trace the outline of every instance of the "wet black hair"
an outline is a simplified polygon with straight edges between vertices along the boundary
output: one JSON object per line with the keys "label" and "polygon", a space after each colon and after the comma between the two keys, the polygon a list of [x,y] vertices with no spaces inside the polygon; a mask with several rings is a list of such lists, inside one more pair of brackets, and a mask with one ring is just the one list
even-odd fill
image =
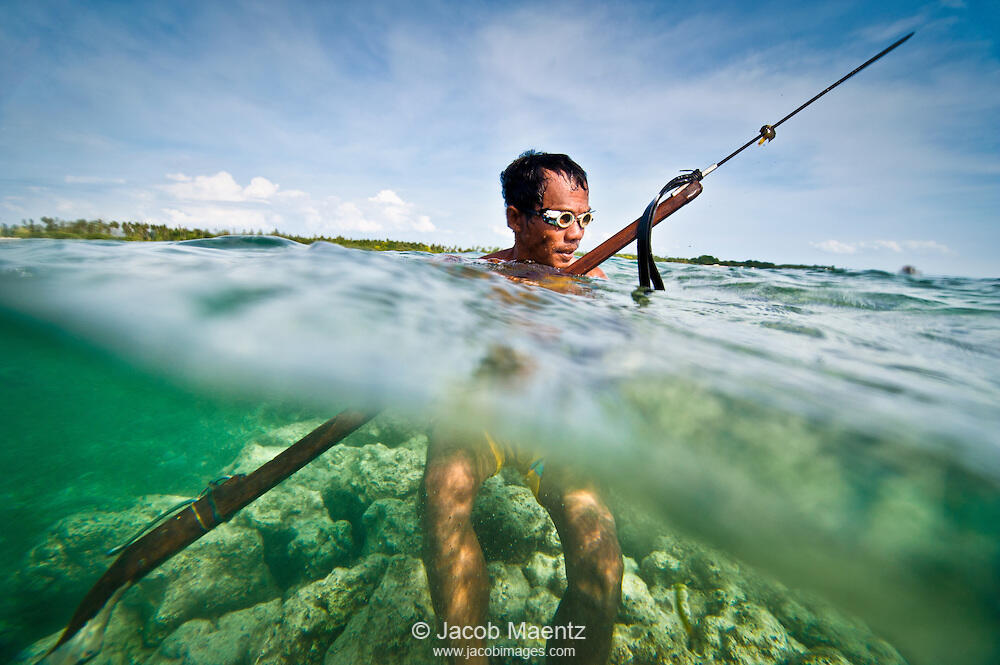
{"label": "wet black hair", "polygon": [[566,154],[549,153],[527,150],[519,155],[500,175],[503,197],[506,205],[511,206],[522,212],[536,210],[541,207],[546,185],[544,170],[548,170],[563,175],[576,188],[588,189],[587,176],[584,170]]}

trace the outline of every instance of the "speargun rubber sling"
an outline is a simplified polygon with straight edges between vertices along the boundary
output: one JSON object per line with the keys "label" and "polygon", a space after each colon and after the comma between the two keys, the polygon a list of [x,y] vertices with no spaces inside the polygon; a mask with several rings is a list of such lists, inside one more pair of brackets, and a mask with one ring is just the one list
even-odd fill
{"label": "speargun rubber sling", "polygon": [[248,475],[233,476],[213,486],[196,501],[148,533],[128,545],[82,600],[56,645],[47,653],[46,657],[68,641],[91,619],[95,617],[119,588],[136,582],[167,560],[221,524],[229,520],[234,514],[340,441],[373,417],[373,413],[344,411],[325,423]]}

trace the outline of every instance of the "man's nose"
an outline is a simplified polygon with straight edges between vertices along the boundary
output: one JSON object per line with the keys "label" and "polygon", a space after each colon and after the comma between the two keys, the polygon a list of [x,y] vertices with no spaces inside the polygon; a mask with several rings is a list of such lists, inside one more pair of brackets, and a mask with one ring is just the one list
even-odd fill
{"label": "man's nose", "polygon": [[565,238],[571,240],[580,240],[584,235],[584,229],[575,219],[572,224],[565,229]]}

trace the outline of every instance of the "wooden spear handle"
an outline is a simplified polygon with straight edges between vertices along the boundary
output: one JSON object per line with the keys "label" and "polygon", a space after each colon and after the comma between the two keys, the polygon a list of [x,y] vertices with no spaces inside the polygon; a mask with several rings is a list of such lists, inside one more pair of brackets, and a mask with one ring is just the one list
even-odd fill
{"label": "wooden spear handle", "polygon": [[58,641],[49,654],[76,635],[85,624],[98,614],[119,587],[136,582],[165,561],[231,517],[239,510],[303,467],[373,417],[374,413],[344,411],[323,424],[247,476],[235,476],[216,486],[196,501],[127,547],[84,597]]}
{"label": "wooden spear handle", "polygon": [[[637,219],[610,238],[563,270],[564,273],[578,275],[585,274],[592,270],[626,246],[636,238],[639,220]],[[703,189],[699,181],[690,183],[660,204],[655,213],[653,222],[654,226],[699,195]]]}

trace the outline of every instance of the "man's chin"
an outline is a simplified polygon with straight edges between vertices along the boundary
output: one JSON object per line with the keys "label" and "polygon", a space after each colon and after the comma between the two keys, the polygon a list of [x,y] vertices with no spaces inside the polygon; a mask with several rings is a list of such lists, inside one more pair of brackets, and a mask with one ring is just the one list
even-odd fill
{"label": "man's chin", "polygon": [[560,269],[565,269],[574,262],[575,258],[574,254],[570,253],[557,253],[553,255],[551,263],[552,266]]}

